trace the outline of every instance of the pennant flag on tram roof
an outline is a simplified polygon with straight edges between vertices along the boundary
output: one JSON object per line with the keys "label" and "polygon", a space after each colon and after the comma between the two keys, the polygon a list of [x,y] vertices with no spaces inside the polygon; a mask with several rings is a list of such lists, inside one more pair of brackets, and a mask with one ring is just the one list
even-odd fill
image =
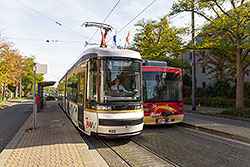
{"label": "pennant flag on tram roof", "polygon": [[128,36],[126,37],[126,41],[129,46],[129,39],[130,31],[128,31]]}
{"label": "pennant flag on tram roof", "polygon": [[101,29],[100,27],[100,29],[102,37],[101,44],[105,47],[107,47],[106,41],[104,37],[104,35]]}
{"label": "pennant flag on tram roof", "polygon": [[115,29],[115,35],[113,37],[114,46],[117,47],[117,42],[116,44],[117,40],[116,37],[117,39],[117,29]]}
{"label": "pennant flag on tram roof", "polygon": [[116,33],[113,37],[113,41],[115,46],[116,46]]}

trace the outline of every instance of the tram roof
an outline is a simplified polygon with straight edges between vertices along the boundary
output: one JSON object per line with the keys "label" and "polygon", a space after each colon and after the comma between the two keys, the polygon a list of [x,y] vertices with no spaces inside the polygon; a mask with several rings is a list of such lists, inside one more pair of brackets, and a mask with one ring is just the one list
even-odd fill
{"label": "tram roof", "polygon": [[[77,65],[86,60],[91,58],[106,57],[114,57],[127,58],[131,58],[135,59],[142,60],[140,53],[138,53],[138,52],[126,49],[107,48],[96,47],[86,49],[81,55],[81,58],[67,71],[69,71],[73,70]],[[59,82],[68,74],[66,73],[60,80]]]}
{"label": "tram roof", "polygon": [[91,58],[108,57],[115,57],[126,58],[130,58],[142,60],[142,59],[139,52],[134,51],[125,49],[107,48],[95,47],[93,48],[89,48],[87,49],[81,54],[81,58],[71,67],[69,71],[70,71],[76,67],[77,65],[86,60]]}
{"label": "tram roof", "polygon": [[97,54],[97,57],[120,57],[129,58],[140,59],[141,61],[141,57],[139,53],[138,52],[126,49],[107,48],[95,47],[93,48],[89,48],[85,50],[82,54],[82,57],[84,57],[84,56],[92,53]]}

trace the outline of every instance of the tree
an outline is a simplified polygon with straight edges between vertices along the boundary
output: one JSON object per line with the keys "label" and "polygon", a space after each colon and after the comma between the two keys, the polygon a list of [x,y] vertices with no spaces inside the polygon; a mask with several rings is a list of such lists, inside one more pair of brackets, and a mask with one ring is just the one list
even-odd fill
{"label": "tree", "polygon": [[[12,88],[16,97],[17,97],[18,86],[21,78],[24,86],[25,91],[25,95],[27,95],[29,91],[30,91],[33,84],[33,73],[34,57],[28,58],[26,57],[24,58],[20,55],[18,50],[13,48],[13,44],[0,37],[0,87],[0,91],[2,95],[2,99],[4,99],[4,91],[5,93],[7,87]],[[37,74],[35,79],[39,82],[43,80],[43,75],[41,74]]]}
{"label": "tree", "polygon": [[184,44],[179,36],[182,32],[183,34],[183,29],[171,28],[168,23],[167,19],[166,15],[165,17],[160,18],[160,21],[154,20],[147,20],[143,19],[139,21],[134,25],[140,28],[137,28],[137,33],[135,34],[132,47],[130,49],[140,52],[140,53],[144,59],[158,60],[167,61],[168,65],[178,67],[187,67],[187,65],[185,61],[178,56],[181,54],[181,46]]}
{"label": "tree", "polygon": [[15,72],[15,59],[17,58],[16,53],[17,51],[12,49],[12,45],[11,44],[6,42],[6,41],[2,39],[1,41],[0,48],[0,83],[2,88],[2,99],[4,99],[5,98],[4,93],[5,95],[7,85],[12,83],[15,82],[15,77],[13,73],[14,70]]}
{"label": "tree", "polygon": [[[24,60],[25,65],[24,70],[26,71],[26,75],[22,75],[22,83],[24,92],[24,96],[28,96],[29,92],[30,94],[33,86],[34,80],[34,72],[33,70],[35,57],[25,57]],[[36,74],[36,83],[43,81],[43,74]]]}
{"label": "tree", "polygon": [[[172,7],[171,15],[177,14],[183,12],[192,12],[192,4],[194,4],[194,12],[205,19],[206,23],[203,28],[203,30],[200,34],[199,40],[195,49],[199,51],[203,51],[203,57],[206,57],[208,65],[208,67],[216,67],[220,72],[224,72],[223,74],[228,74],[227,71],[231,72],[232,75],[236,73],[236,108],[239,109],[244,107],[244,74],[249,73],[248,68],[250,65],[250,58],[249,54],[250,50],[250,37],[249,39],[250,31],[250,2],[245,2],[245,0],[194,0],[178,0],[178,2],[174,3]],[[225,8],[231,5],[231,9],[227,9]],[[209,54],[205,54],[207,49]],[[208,15],[212,13],[214,15]]]}
{"label": "tree", "polygon": [[14,88],[14,94],[16,98],[17,96],[18,87],[21,77],[21,75],[25,75],[26,73],[25,69],[24,71],[25,63],[22,57],[17,49],[13,49],[13,44],[6,41],[2,39],[1,43],[0,58],[1,58],[0,63],[0,82],[4,90],[3,89],[3,93],[4,93],[7,86],[13,88]]}

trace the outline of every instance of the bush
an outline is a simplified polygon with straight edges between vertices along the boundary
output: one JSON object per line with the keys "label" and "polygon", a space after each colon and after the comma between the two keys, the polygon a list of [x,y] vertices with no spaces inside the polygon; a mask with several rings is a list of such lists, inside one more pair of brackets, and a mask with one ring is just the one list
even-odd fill
{"label": "bush", "polygon": [[245,84],[244,93],[244,97],[248,99],[250,99],[250,82],[246,82]]}
{"label": "bush", "polygon": [[196,97],[205,97],[207,92],[206,93],[206,88],[197,87],[196,90]]}
{"label": "bush", "polygon": [[235,116],[237,117],[250,118],[250,108],[245,108],[238,110],[234,108],[230,109],[223,110],[222,112],[220,112],[216,114],[225,115]]}
{"label": "bush", "polygon": [[184,87],[185,86],[192,87],[192,79],[188,74],[184,74],[182,78],[183,82]]}
{"label": "bush", "polygon": [[208,85],[206,92],[208,97],[230,97],[232,88],[230,79],[228,78],[216,78],[216,79],[213,83]]}
{"label": "bush", "polygon": [[[235,99],[223,98],[218,97],[212,98],[207,97],[204,97],[200,98],[196,98],[196,103],[200,102],[200,105],[203,106],[209,107],[224,108],[230,108],[235,107],[236,101]],[[184,98],[184,104],[192,105],[192,101],[191,97],[187,97],[189,98]],[[245,107],[250,107],[250,99],[245,99],[244,101]]]}
{"label": "bush", "polygon": [[[191,97],[192,93],[192,87],[187,86],[183,85],[183,96],[186,97]],[[206,95],[206,89],[205,88],[197,87],[196,90],[196,96],[199,97],[205,97]]]}
{"label": "bush", "polygon": [[52,96],[47,96],[46,99],[46,101],[52,101],[56,99]]}
{"label": "bush", "polygon": [[188,86],[183,85],[183,96],[186,97],[191,97],[192,92],[192,88]]}

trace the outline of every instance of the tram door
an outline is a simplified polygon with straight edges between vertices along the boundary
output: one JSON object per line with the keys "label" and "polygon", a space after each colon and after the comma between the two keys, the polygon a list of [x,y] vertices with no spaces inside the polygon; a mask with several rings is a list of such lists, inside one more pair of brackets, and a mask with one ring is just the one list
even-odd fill
{"label": "tram door", "polygon": [[85,91],[84,93],[85,89],[85,75],[86,71],[82,71],[84,72],[80,73],[79,79],[79,83],[78,86],[79,84],[78,90],[79,94],[78,92],[78,119],[79,127],[84,130],[85,130],[84,123],[83,124],[84,112],[83,110],[84,106],[84,97]]}

